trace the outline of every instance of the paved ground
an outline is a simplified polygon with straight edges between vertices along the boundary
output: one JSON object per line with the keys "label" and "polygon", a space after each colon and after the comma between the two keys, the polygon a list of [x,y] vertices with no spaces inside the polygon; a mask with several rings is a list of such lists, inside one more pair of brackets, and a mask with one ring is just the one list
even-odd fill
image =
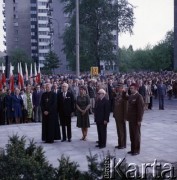
{"label": "paved ground", "polygon": [[[142,163],[154,162],[155,158],[158,161],[162,160],[165,162],[177,162],[177,100],[170,100],[172,101],[166,100],[165,103],[165,110],[158,110],[158,103],[155,99],[153,110],[146,111],[144,115],[142,126],[142,136],[141,151],[140,155],[136,156],[132,156],[126,153],[130,150],[130,146],[129,133],[127,139],[127,148],[123,150],[119,150],[114,148],[115,145],[117,145],[117,136],[114,119],[111,114],[110,122],[108,125],[108,130],[107,147],[101,150],[95,147],[97,138],[96,126],[93,124],[90,128],[88,134],[88,141],[80,141],[81,135],[81,131],[76,126],[76,116],[72,120],[72,131],[73,137],[71,143],[67,142],[63,142],[57,141],[53,144],[45,144],[41,142],[41,124],[37,123],[25,124],[0,126],[0,147],[4,148],[8,141],[8,137],[14,134],[18,133],[19,136],[25,135],[26,137],[30,139],[34,138],[38,145],[42,145],[45,151],[45,155],[46,155],[50,163],[52,163],[54,167],[58,166],[58,159],[63,154],[67,156],[70,156],[71,160],[78,162],[81,170],[87,170],[88,164],[86,159],[86,155],[89,155],[89,150],[93,154],[99,154],[102,158],[108,151],[116,157],[116,159],[126,157],[126,161],[130,163],[135,163],[139,165]],[[93,123],[93,117],[91,114],[90,119],[91,123]],[[127,130],[128,133],[128,127]]]}

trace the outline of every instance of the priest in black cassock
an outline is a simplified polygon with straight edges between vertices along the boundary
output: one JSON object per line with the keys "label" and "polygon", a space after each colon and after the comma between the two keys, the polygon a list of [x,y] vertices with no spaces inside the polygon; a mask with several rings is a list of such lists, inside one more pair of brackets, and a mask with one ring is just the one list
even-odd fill
{"label": "priest in black cassock", "polygon": [[60,140],[61,138],[59,123],[58,119],[57,104],[57,99],[55,93],[51,91],[51,85],[52,84],[48,83],[46,85],[46,92],[43,93],[41,99],[41,104],[40,102],[42,113],[42,141],[44,141],[47,143],[53,143],[55,139],[56,140]]}

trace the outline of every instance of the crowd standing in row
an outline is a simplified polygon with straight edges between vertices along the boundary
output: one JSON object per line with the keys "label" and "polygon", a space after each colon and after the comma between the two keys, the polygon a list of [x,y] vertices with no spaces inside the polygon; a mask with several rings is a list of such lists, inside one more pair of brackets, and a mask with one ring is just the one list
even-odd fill
{"label": "crowd standing in row", "polygon": [[126,120],[129,120],[129,126],[131,145],[131,150],[129,153],[136,155],[140,153],[140,145],[141,133],[140,128],[144,110],[152,109],[153,105],[153,98],[159,98],[159,110],[164,110],[164,98],[167,94],[169,101],[172,97],[177,98],[177,74],[173,72],[163,72],[159,73],[151,72],[143,72],[139,73],[110,75],[92,78],[88,75],[82,75],[79,79],[75,78],[70,75],[65,75],[43,76],[41,84],[27,84],[23,89],[15,88],[13,94],[10,89],[4,88],[0,90],[0,124],[25,123],[32,122],[42,122],[42,140],[48,143],[52,143],[56,140],[61,140],[60,127],[61,126],[62,133],[62,142],[66,141],[71,142],[72,138],[71,118],[75,115],[77,116],[77,127],[81,128],[82,134],[81,140],[86,141],[89,127],[90,127],[89,114],[94,114],[95,121],[97,126],[98,138],[98,143],[97,147],[102,148],[106,147],[107,129],[107,125],[109,121],[110,112],[112,112],[116,122],[118,141],[118,145],[114,147],[120,149],[126,148]]}

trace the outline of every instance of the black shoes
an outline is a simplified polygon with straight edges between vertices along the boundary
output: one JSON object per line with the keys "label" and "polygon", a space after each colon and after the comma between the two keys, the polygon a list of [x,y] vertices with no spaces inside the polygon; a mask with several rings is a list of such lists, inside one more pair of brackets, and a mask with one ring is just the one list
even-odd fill
{"label": "black shoes", "polygon": [[126,153],[133,155],[131,156],[134,156],[140,154],[139,152],[135,152],[137,153],[130,151]]}
{"label": "black shoes", "polygon": [[99,146],[101,145],[97,145],[94,147],[99,147],[97,148],[102,149],[106,147],[105,145]]}
{"label": "black shoes", "polygon": [[45,143],[50,143],[51,144],[55,142],[52,140],[50,141],[45,141]]}
{"label": "black shoes", "polygon": [[125,149],[127,147],[122,146],[124,147],[119,146],[115,146],[115,148],[120,149]]}
{"label": "black shoes", "polygon": [[138,155],[140,154],[138,153],[132,153],[133,156]]}
{"label": "black shoes", "polygon": [[68,142],[71,142],[71,139],[68,139]]}
{"label": "black shoes", "polygon": [[131,154],[132,154],[132,151],[129,151],[126,153]]}
{"label": "black shoes", "polygon": [[67,141],[66,140],[66,139],[62,139],[61,142]]}
{"label": "black shoes", "polygon": [[100,146],[99,149],[102,149],[106,147],[107,146]]}

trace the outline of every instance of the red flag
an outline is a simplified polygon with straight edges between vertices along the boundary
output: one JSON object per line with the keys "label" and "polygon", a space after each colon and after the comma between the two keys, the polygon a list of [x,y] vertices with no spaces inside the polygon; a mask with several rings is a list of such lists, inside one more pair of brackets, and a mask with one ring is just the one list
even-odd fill
{"label": "red flag", "polygon": [[2,80],[0,78],[0,89],[1,91],[3,87],[2,84]]}
{"label": "red flag", "polygon": [[10,88],[8,88],[12,91],[10,92],[14,92],[14,77],[12,67],[11,63],[10,66]]}
{"label": "red flag", "polygon": [[2,76],[2,84],[5,85],[6,85],[6,80],[5,73],[3,73]]}
{"label": "red flag", "polygon": [[40,64],[39,64],[37,77],[37,83],[40,84],[41,80],[41,75],[40,68]]}

